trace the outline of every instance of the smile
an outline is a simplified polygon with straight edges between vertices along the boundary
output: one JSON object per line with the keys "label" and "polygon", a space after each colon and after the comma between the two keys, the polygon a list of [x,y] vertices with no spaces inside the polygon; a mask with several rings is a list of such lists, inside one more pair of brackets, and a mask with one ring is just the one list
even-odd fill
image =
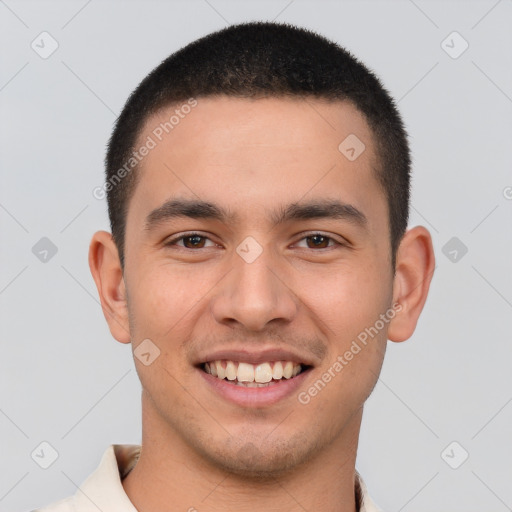
{"label": "smile", "polygon": [[306,365],[295,363],[291,361],[283,361],[265,362],[257,364],[227,360],[218,360],[204,363],[203,370],[207,373],[218,379],[226,381],[238,386],[258,388],[276,385],[284,379],[287,380],[291,379],[302,373],[307,367]]}

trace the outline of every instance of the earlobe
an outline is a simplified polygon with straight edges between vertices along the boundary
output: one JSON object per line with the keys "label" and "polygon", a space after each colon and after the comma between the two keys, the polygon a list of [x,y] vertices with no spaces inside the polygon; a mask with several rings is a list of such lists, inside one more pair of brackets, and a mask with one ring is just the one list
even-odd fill
{"label": "earlobe", "polygon": [[393,303],[400,304],[400,310],[390,323],[388,331],[388,339],[397,342],[405,341],[412,335],[416,327],[418,319],[426,301],[435,266],[435,260],[431,237],[427,229],[422,226],[416,226],[406,232],[397,251],[396,270],[393,287]]}
{"label": "earlobe", "polygon": [[130,343],[130,337],[125,285],[117,248],[111,234],[105,231],[98,231],[93,235],[89,249],[89,266],[98,291],[103,312],[112,335],[116,340],[122,343]]}

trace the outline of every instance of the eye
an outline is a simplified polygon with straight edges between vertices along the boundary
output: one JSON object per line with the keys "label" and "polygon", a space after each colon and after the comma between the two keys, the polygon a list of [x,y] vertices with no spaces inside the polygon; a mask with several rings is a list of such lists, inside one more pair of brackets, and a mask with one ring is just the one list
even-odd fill
{"label": "eye", "polygon": [[339,245],[339,246],[344,245],[339,242],[328,236],[321,233],[312,233],[307,236],[303,237],[299,242],[306,241],[306,248],[311,248],[322,249]]}
{"label": "eye", "polygon": [[[188,234],[179,236],[170,240],[165,243],[165,246],[174,246],[183,247],[187,249],[199,249],[204,248],[207,240],[208,240],[213,244],[209,246],[216,246],[209,238],[197,233],[190,233]],[[183,242],[183,244],[179,244],[179,242]]]}
{"label": "eye", "polygon": [[[199,249],[216,246],[216,244],[207,237],[198,233],[189,233],[172,239],[171,239],[165,243],[165,246],[173,246],[182,247],[186,249]],[[325,249],[336,246],[343,246],[344,244],[334,239],[334,238],[321,233],[312,233],[299,240],[299,242],[295,246],[310,249]],[[208,241],[211,245],[206,245]],[[306,245],[299,245],[303,243]]]}

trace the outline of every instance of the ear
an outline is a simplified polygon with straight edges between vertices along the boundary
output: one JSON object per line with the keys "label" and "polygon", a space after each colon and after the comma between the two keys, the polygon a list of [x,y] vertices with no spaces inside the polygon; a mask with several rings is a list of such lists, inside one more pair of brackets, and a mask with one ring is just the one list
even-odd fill
{"label": "ear", "polygon": [[400,244],[397,252],[396,269],[393,286],[393,304],[399,304],[401,307],[390,323],[388,331],[388,339],[395,342],[401,342],[407,340],[413,333],[427,297],[435,266],[435,260],[431,237],[427,229],[422,226],[416,226],[406,232]]}
{"label": "ear", "polygon": [[117,248],[111,234],[105,231],[98,231],[93,235],[89,249],[89,266],[97,287],[103,312],[112,335],[116,340],[122,343],[130,343],[129,322],[124,279]]}

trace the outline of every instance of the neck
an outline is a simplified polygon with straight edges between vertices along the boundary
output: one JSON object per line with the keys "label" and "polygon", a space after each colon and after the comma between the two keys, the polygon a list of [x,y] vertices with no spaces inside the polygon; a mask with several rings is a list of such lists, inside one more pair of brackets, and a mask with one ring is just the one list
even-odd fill
{"label": "neck", "polygon": [[122,482],[126,494],[139,512],[178,510],[197,512],[277,510],[281,512],[291,512],[309,510],[323,510],[327,512],[357,512],[355,494],[355,464],[359,432],[362,416],[362,409],[351,418],[339,436],[324,450],[313,459],[283,475],[265,480],[248,479],[232,474],[212,465],[184,443],[146,403],[143,395],[143,429],[141,454],[136,466]]}

